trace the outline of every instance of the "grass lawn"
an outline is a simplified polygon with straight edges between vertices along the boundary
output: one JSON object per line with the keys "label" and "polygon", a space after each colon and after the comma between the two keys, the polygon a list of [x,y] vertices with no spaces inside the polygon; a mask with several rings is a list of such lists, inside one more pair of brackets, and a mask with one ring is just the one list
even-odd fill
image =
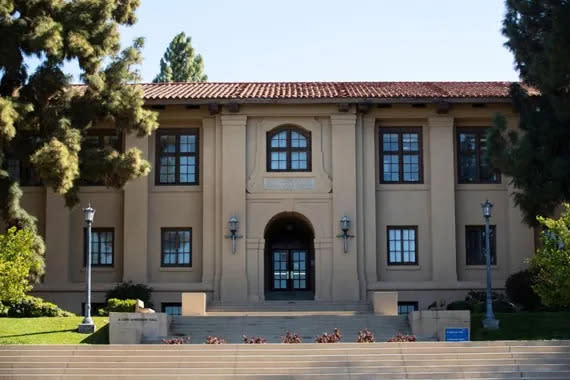
{"label": "grass lawn", "polygon": [[471,314],[471,339],[475,341],[486,340],[529,340],[552,339],[570,339],[570,312],[519,312],[517,313],[497,313],[496,317],[500,322],[500,328],[497,330],[486,330],[482,328],[482,321],[484,318],[484,314]]}
{"label": "grass lawn", "polygon": [[94,334],[89,335],[76,332],[78,324],[82,321],[83,317],[42,317],[38,318],[0,318],[0,344],[76,344],[80,343],[95,344],[108,344],[108,317],[92,317],[97,328]]}

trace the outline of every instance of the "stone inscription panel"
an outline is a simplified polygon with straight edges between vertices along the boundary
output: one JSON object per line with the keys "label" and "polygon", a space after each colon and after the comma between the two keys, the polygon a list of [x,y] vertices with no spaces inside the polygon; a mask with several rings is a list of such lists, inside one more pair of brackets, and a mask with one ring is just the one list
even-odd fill
{"label": "stone inscription panel", "polygon": [[267,190],[293,191],[302,190],[315,190],[315,182],[314,178],[264,178],[264,189]]}

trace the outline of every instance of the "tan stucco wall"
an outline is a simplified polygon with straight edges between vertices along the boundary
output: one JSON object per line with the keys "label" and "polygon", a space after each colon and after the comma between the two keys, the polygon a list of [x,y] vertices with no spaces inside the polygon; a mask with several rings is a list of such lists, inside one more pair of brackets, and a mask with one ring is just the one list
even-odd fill
{"label": "tan stucco wall", "polygon": [[[509,274],[521,268],[523,259],[533,253],[533,234],[522,224],[520,213],[509,196],[508,178],[503,176],[501,185],[458,185],[456,178],[455,128],[459,126],[489,126],[496,111],[506,114],[513,128],[517,119],[508,105],[489,104],[484,108],[475,108],[468,104],[454,104],[448,113],[438,115],[435,104],[420,108],[405,104],[396,104],[389,108],[372,107],[368,113],[340,112],[335,104],[252,104],[241,106],[238,113],[230,113],[224,106],[220,114],[211,115],[206,106],[191,110],[182,105],[160,110],[160,128],[198,128],[200,132],[200,184],[196,186],[155,186],[154,171],[148,177],[131,182],[122,190],[110,190],[98,187],[83,188],[80,194],[82,207],[90,201],[96,209],[95,227],[115,227],[115,267],[108,269],[96,269],[93,276],[94,302],[103,301],[104,291],[120,281],[145,282],[154,288],[153,301],[158,310],[161,302],[180,302],[180,292],[202,291],[210,301],[229,303],[263,302],[265,289],[264,264],[265,228],[270,220],[280,213],[301,214],[314,231],[315,277],[315,299],[319,301],[351,302],[366,301],[371,291],[398,291],[400,301],[418,301],[422,309],[436,300],[462,298],[468,289],[484,287],[484,269],[465,266],[465,224],[483,224],[480,205],[487,198],[495,204],[492,223],[497,225],[498,265],[493,269],[494,285],[500,288]],[[37,286],[36,292],[79,312],[83,289],[82,217],[79,207],[68,211],[59,196],[41,188],[25,189],[24,204],[38,217],[48,245],[48,268],[44,283]],[[423,159],[423,184],[386,185],[379,183],[378,130],[383,127],[422,127]],[[305,173],[275,173],[266,171],[266,132],[283,124],[292,124],[312,133],[312,171]],[[160,227],[192,227],[193,268],[160,268]],[[387,225],[418,225],[418,266],[396,267],[387,265],[386,230]],[[125,147],[138,147],[155,166],[155,135],[145,139],[126,136]],[[230,239],[225,239],[228,217],[239,216],[242,239],[237,240],[237,253],[232,255]],[[342,240],[335,237],[340,233],[339,220],[345,213],[352,221],[348,253],[344,253]],[[277,189],[272,184],[281,179],[300,181],[309,187],[302,189]]]}

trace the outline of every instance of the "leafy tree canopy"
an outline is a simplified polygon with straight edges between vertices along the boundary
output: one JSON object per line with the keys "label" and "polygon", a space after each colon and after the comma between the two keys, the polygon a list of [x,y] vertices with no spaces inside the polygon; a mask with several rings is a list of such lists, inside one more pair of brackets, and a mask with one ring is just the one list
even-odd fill
{"label": "leafy tree canopy", "polygon": [[[513,183],[517,191],[514,195],[516,203],[523,210],[525,222],[530,225],[536,225],[536,215],[551,215],[555,207],[570,199],[570,8],[570,2],[566,0],[506,0],[507,11],[503,23],[503,33],[508,39],[505,45],[514,55],[516,66],[525,85],[514,84],[510,90],[515,109],[520,115],[520,128],[523,133],[507,132],[506,119],[502,116],[497,116],[494,128],[490,131],[488,141],[488,158],[492,165],[513,178]],[[540,91],[540,96],[530,96],[526,89],[527,84]]]}
{"label": "leafy tree canopy", "polygon": [[531,260],[531,267],[536,271],[537,275],[536,283],[534,288],[541,298],[545,305],[570,309],[570,204],[564,204],[565,211],[559,219],[555,219],[540,217],[537,218],[539,223],[546,228],[541,235],[542,246]]}
{"label": "leafy tree canopy", "polygon": [[194,49],[191,44],[191,36],[186,36],[183,31],[173,38],[160,61],[160,72],[153,81],[154,83],[163,82],[200,82],[207,81],[207,76],[204,72],[204,63],[200,54],[195,55]]}
{"label": "leafy tree canopy", "polygon": [[[8,225],[31,230],[35,236],[34,251],[39,254],[44,252],[43,242],[36,230],[36,220],[21,206],[21,172],[27,164],[44,184],[66,198],[67,204],[71,206],[78,202],[77,191],[80,180],[103,182],[106,186],[121,187],[129,180],[146,175],[151,168],[138,149],[121,150],[86,145],[88,131],[96,125],[107,124],[115,128],[116,133],[133,133],[139,136],[149,136],[157,127],[157,114],[143,108],[143,95],[140,87],[129,85],[141,79],[133,67],[140,63],[143,40],[138,38],[130,47],[120,51],[119,25],[132,25],[136,22],[135,11],[141,0],[0,0],[0,101],[0,218]],[[62,71],[63,63],[70,60],[77,61],[84,86],[73,86],[68,75]],[[25,61],[33,56],[41,63],[31,70]],[[14,162],[20,166],[19,171],[8,170]]]}
{"label": "leafy tree canopy", "polygon": [[26,229],[17,230],[14,226],[8,230],[6,234],[0,234],[0,301],[19,301],[23,299],[34,283],[34,274],[42,271],[43,259],[34,248],[35,242],[35,235],[33,231]]}

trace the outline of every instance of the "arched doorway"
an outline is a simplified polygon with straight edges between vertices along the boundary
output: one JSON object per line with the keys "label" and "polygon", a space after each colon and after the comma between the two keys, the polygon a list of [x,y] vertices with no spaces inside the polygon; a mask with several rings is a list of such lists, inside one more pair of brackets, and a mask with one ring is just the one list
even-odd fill
{"label": "arched doorway", "polygon": [[271,219],[265,228],[265,300],[314,300],[315,277],[314,258],[314,231],[309,221],[299,213],[280,213]]}

